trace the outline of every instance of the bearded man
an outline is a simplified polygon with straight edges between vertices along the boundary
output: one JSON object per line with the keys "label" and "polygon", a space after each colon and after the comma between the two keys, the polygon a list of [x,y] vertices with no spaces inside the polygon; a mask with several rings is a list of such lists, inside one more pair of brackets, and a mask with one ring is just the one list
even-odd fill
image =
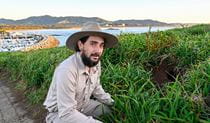
{"label": "bearded man", "polygon": [[73,34],[68,38],[66,42],[66,46],[70,49],[75,51],[75,53],[63,61],[55,70],[54,74],[44,105],[48,111],[48,114],[46,118],[46,123],[102,123],[98,120],[96,118],[104,114],[112,112],[110,111],[109,106],[113,105],[114,101],[109,94],[105,92],[100,83],[101,68],[100,59],[102,55],[105,48],[110,48],[118,43],[117,37],[113,35],[108,33],[102,32],[100,27],[98,23],[88,22],[83,25],[82,30]]}

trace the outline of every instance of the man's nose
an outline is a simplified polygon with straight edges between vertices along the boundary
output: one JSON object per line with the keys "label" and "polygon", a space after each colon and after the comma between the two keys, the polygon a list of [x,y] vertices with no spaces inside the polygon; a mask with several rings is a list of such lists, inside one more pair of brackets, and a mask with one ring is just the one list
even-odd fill
{"label": "man's nose", "polygon": [[98,53],[102,53],[103,51],[103,47],[102,47],[99,45],[97,45],[95,49],[96,52]]}

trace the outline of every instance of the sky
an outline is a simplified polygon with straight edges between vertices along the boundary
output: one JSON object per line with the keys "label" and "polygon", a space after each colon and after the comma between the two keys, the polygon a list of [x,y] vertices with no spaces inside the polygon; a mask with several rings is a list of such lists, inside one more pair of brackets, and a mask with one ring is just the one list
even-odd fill
{"label": "sky", "polygon": [[48,15],[59,17],[60,16],[74,16],[95,17],[99,17],[106,20],[112,21],[122,19],[151,19],[169,23],[210,23],[210,0],[103,0],[105,1],[99,0],[0,0],[0,18],[11,19],[17,20],[26,18],[31,16],[35,16]]}

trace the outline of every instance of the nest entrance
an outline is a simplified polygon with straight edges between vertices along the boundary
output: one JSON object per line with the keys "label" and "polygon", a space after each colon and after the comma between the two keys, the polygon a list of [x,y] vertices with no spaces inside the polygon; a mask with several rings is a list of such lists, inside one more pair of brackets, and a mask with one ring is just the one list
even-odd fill
{"label": "nest entrance", "polygon": [[157,85],[161,87],[166,83],[170,82],[174,82],[177,76],[180,72],[180,71],[176,69],[176,64],[174,63],[168,63],[165,61],[164,61],[158,65],[153,67],[152,70],[153,76],[153,80]]}

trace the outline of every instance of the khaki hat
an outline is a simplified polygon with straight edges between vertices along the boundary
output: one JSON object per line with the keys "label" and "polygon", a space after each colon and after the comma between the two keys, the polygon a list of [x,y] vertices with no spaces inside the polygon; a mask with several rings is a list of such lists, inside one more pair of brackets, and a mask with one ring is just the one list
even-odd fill
{"label": "khaki hat", "polygon": [[102,31],[98,23],[94,22],[88,22],[84,24],[83,25],[81,31],[77,32],[73,34],[67,39],[66,44],[67,47],[72,50],[75,50],[75,48],[77,44],[78,41],[82,38],[88,36],[99,36],[104,38],[105,40],[105,48],[110,48],[114,46],[118,43],[118,41],[117,37],[111,34],[103,32]]}

